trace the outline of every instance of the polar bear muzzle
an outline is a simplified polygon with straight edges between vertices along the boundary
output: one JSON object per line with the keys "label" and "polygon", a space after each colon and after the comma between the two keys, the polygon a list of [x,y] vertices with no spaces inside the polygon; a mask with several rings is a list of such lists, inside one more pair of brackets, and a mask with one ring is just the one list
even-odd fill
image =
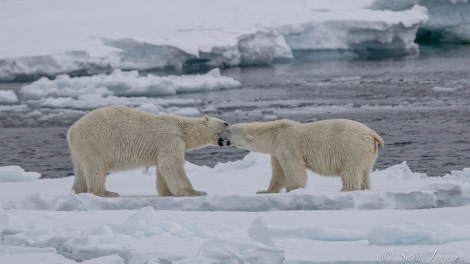
{"label": "polar bear muzzle", "polygon": [[219,146],[230,146],[230,142],[229,140],[225,140],[221,138],[219,138],[218,143]]}
{"label": "polar bear muzzle", "polygon": [[228,141],[228,134],[230,134],[230,131],[226,129],[224,129],[218,133],[219,137],[218,144],[220,146],[230,146],[231,144],[229,139]]}

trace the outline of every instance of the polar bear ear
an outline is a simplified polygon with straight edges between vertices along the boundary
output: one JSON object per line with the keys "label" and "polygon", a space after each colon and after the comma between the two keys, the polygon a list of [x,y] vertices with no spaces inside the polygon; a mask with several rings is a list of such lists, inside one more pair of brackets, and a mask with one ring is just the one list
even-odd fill
{"label": "polar bear ear", "polygon": [[254,139],[254,137],[248,134],[249,135],[245,135],[245,140],[248,142],[252,142]]}
{"label": "polar bear ear", "polygon": [[204,115],[203,118],[205,124],[207,124],[209,121],[209,117],[206,115]]}

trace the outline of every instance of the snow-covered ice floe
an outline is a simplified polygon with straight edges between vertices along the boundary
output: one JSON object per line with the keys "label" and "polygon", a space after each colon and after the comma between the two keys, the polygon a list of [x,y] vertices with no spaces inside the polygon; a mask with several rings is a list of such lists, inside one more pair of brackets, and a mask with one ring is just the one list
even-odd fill
{"label": "snow-covered ice floe", "polygon": [[[292,60],[296,51],[313,50],[349,50],[361,55],[376,54],[404,54],[415,53],[419,48],[414,42],[417,30],[429,20],[427,9],[417,5],[398,11],[368,9],[373,0],[350,1],[346,0],[328,1],[251,1],[247,0],[222,3],[214,0],[203,0],[187,2],[179,1],[148,1],[140,0],[130,3],[124,0],[114,1],[107,0],[98,2],[87,0],[79,4],[68,1],[48,0],[46,4],[37,5],[33,0],[20,1],[0,1],[0,24],[5,26],[0,29],[0,34],[9,37],[2,39],[0,50],[0,81],[10,81],[36,78],[40,76],[54,76],[65,73],[90,75],[115,69],[136,70],[154,69],[184,71],[191,71],[210,68],[250,65],[262,65]],[[21,23],[16,22],[19,16],[23,17]],[[114,12],[108,12],[111,5]]]}
{"label": "snow-covered ice floe", "polygon": [[[412,172],[405,162],[372,173],[372,190],[340,193],[341,183],[340,178],[322,177],[309,172],[307,188],[287,193],[260,195],[253,194],[267,186],[270,178],[269,155],[250,153],[243,160],[219,164],[214,168],[202,167],[189,163],[185,163],[185,168],[195,188],[209,192],[207,197],[157,197],[155,189],[155,167],[112,173],[108,176],[107,189],[121,193],[120,198],[102,198],[87,194],[71,194],[72,177],[57,179],[38,179],[26,182],[8,180],[0,183],[0,263],[18,263],[33,260],[37,263],[75,263],[80,260],[86,263],[381,263],[386,260],[401,263],[470,263],[470,220],[466,216],[470,207],[470,168],[452,172],[442,177],[429,177],[425,174]],[[8,169],[0,168],[0,179],[7,179]],[[24,173],[17,171],[14,177],[22,178]]]}
{"label": "snow-covered ice floe", "polygon": [[[197,107],[201,103],[194,99],[173,99],[161,98],[161,96],[172,95],[181,93],[202,92],[238,88],[242,86],[240,82],[229,77],[222,76],[219,69],[215,68],[207,73],[200,75],[180,75],[158,76],[150,74],[144,76],[135,71],[127,71],[116,70],[109,74],[99,74],[91,76],[73,77],[66,75],[61,75],[52,80],[44,77],[30,84],[23,86],[19,91],[19,95],[26,107],[25,111],[35,110],[26,114],[26,118],[47,119],[64,119],[68,118],[75,119],[83,115],[85,111],[111,105],[125,105],[146,112],[158,114],[170,113],[188,116],[197,116],[202,115]],[[13,94],[5,93],[5,101],[9,98],[18,100],[13,91],[5,91]],[[6,105],[2,111],[14,111],[13,105]],[[57,109],[58,113],[47,113],[52,109]],[[3,96],[0,92],[0,101]],[[42,112],[45,108],[46,113]]]}
{"label": "snow-covered ice floe", "polygon": [[21,88],[20,93],[25,100],[36,100],[53,97],[54,98],[62,97],[69,98],[74,98],[85,95],[96,94],[104,96],[114,95],[117,96],[143,96],[152,97],[168,95],[174,95],[178,93],[199,92],[237,88],[241,87],[241,83],[229,77],[221,76],[220,70],[216,68],[203,75],[164,76],[162,77],[150,74],[146,76],[140,76],[137,71],[124,72],[117,70],[110,74],[100,74],[88,77],[77,77],[73,78],[66,75],[61,75],[53,80],[44,77],[33,83],[25,86]]}

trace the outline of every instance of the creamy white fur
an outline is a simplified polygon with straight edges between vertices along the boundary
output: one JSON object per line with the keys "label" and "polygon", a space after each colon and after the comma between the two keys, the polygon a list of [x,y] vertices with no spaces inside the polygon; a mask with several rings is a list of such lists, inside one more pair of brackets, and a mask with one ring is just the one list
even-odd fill
{"label": "creamy white fur", "polygon": [[376,132],[365,125],[355,121],[343,119],[333,119],[303,124],[289,120],[280,120],[268,122],[242,123],[232,125],[219,133],[221,138],[229,141],[231,145],[257,152],[271,154],[272,178],[267,190],[258,193],[278,193],[283,188],[289,191],[306,186],[306,168],[325,176],[341,176],[343,191],[348,191],[370,189],[370,174],[378,154],[378,144],[384,146],[384,141]]}
{"label": "creamy white fur", "polygon": [[184,159],[185,151],[202,147],[206,145],[217,145],[219,131],[227,127],[227,123],[222,120],[205,116],[200,118],[190,118],[173,115],[154,115],[138,111],[122,106],[112,106],[94,110],[85,115],[69,128],[67,138],[74,167],[75,179],[73,189],[76,193],[88,192],[100,196],[117,196],[119,194],[105,190],[106,175],[110,171],[122,170],[146,166],[157,165],[157,192],[163,196],[190,196],[205,195],[204,192],[194,190],[184,171]]}

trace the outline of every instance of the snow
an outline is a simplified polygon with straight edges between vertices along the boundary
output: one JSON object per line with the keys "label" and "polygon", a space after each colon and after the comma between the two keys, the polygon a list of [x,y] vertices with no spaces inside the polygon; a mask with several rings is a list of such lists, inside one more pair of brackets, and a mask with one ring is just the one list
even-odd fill
{"label": "snow", "polygon": [[[113,1],[109,0],[96,2],[89,0],[79,2],[55,0],[47,0],[38,5],[33,0],[0,1],[0,35],[5,36],[0,47],[0,81],[9,81],[29,79],[41,76],[54,76],[67,73],[91,75],[116,69],[131,70],[146,70],[150,69],[190,71],[206,68],[269,64],[295,59],[294,52],[301,50],[349,50],[357,52],[360,56],[375,53],[409,54],[417,52],[418,46],[413,42],[418,29],[428,21],[427,9],[420,6],[412,6],[402,11],[378,10],[368,9],[373,0],[349,1],[345,0],[327,1],[248,1],[230,1],[203,0],[187,2],[162,0],[156,1],[137,0],[131,3],[125,0]],[[18,17],[24,18],[18,22]],[[111,5],[113,12],[109,12]]]}
{"label": "snow", "polygon": [[[269,155],[250,153],[243,160],[219,164],[212,168],[186,163],[185,168],[195,189],[207,191],[206,197],[158,197],[155,188],[155,167],[110,173],[106,187],[121,194],[120,198],[102,198],[87,194],[76,195],[71,193],[73,178],[21,180],[26,172],[16,167],[14,176],[9,176],[18,180],[0,183],[0,263],[32,261],[36,263],[75,263],[81,261],[85,263],[331,263],[377,263],[388,260],[416,263],[448,263],[451,258],[457,263],[470,263],[470,220],[465,216],[470,208],[470,168],[451,172],[441,177],[429,177],[422,173],[412,172],[405,162],[372,173],[372,191],[339,192],[341,185],[340,178],[322,177],[308,172],[308,187],[288,193],[260,195],[254,194],[268,185],[270,177]],[[0,180],[10,173],[8,168],[0,167]]]}

